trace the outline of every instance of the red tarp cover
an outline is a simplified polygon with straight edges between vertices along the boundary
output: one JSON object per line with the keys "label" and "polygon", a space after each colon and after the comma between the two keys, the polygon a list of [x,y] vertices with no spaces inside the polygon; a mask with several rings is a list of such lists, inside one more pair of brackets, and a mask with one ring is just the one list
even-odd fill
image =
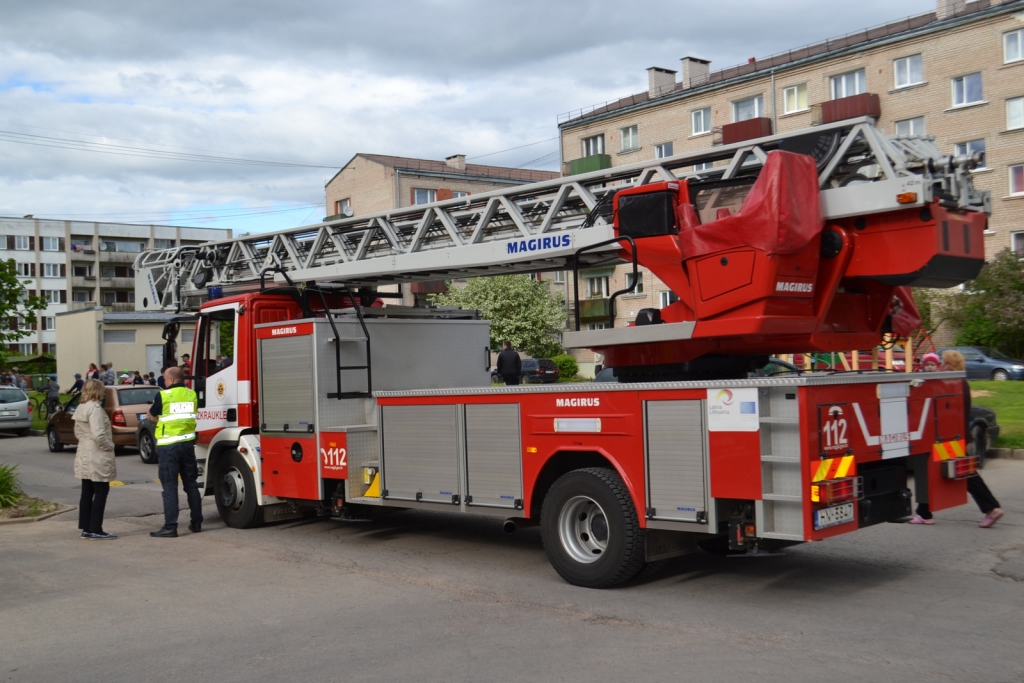
{"label": "red tarp cover", "polygon": [[816,163],[810,156],[782,151],[773,151],[768,154],[766,163],[738,213],[725,218],[700,225],[695,224],[691,205],[680,205],[679,223],[683,228],[678,235],[684,259],[739,247],[752,247],[773,254],[791,254],[801,251],[823,228]]}
{"label": "red tarp cover", "polygon": [[[911,288],[906,286],[902,286],[894,288],[893,297],[899,301],[901,307],[892,314],[892,328],[894,333],[901,338],[910,338],[921,323],[921,317],[913,298]],[[896,305],[894,300],[894,309]]]}

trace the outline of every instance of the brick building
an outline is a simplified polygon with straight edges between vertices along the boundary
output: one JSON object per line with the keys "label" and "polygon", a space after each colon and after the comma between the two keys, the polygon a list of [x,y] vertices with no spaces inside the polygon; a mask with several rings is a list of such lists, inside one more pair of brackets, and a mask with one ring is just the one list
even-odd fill
{"label": "brick building", "polygon": [[[648,91],[559,117],[563,173],[578,173],[705,149],[720,143],[722,125],[758,118],[766,132],[796,130],[813,125],[823,102],[864,93],[878,93],[881,105],[879,124],[887,133],[933,135],[944,153],[986,152],[986,167],[975,171],[975,185],[993,193],[993,212],[985,242],[988,255],[1009,247],[1024,255],[1024,2],[938,0],[935,11],[712,73],[708,60],[685,56],[678,71],[656,67],[648,69]],[[581,325],[600,326],[608,308],[596,304],[627,284],[626,266],[584,273],[578,295],[590,302],[581,311]],[[628,323],[641,308],[666,306],[675,295],[649,272],[642,273],[642,293],[620,300],[615,325]]]}
{"label": "brick building", "polygon": [[559,177],[559,173],[555,172],[474,164],[467,164],[464,155],[455,155],[441,161],[382,155],[357,153],[326,185],[327,211],[334,217],[344,215],[349,208],[355,214],[363,215],[490,191]]}
{"label": "brick building", "polygon": [[231,238],[231,230],[221,229],[37,219],[27,217],[0,217],[0,261],[14,260],[20,281],[27,292],[47,297],[49,304],[36,321],[12,319],[7,324],[30,332],[27,336],[8,346],[12,353],[24,356],[46,353],[57,354],[57,314],[99,306],[109,311],[134,311],[134,261],[140,252]]}

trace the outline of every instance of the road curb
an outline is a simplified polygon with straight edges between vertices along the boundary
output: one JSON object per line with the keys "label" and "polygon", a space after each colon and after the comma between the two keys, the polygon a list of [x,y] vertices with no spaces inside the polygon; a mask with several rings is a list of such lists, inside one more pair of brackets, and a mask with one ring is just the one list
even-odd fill
{"label": "road curb", "polygon": [[991,448],[987,453],[987,457],[994,458],[1005,459],[1024,460],[1024,449],[998,448]]}
{"label": "road curb", "polygon": [[33,429],[29,431],[29,435],[32,436],[45,436],[45,433],[46,434],[44,430],[35,430]]}
{"label": "road curb", "polygon": [[68,506],[56,511],[33,517],[25,517],[9,519],[4,519],[0,520],[0,526],[11,524],[34,522],[40,521],[77,509],[78,506]]}

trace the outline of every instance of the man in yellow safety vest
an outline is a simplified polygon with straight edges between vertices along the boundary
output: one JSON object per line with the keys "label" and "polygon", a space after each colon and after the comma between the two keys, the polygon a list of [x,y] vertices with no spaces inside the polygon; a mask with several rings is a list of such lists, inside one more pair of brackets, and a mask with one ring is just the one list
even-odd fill
{"label": "man in yellow safety vest", "polygon": [[163,376],[167,388],[161,391],[156,397],[149,412],[156,423],[156,437],[159,465],[159,477],[163,487],[163,499],[165,522],[162,528],[149,534],[154,537],[176,537],[179,512],[177,482],[180,476],[190,509],[190,521],[189,530],[195,533],[200,532],[203,519],[201,509],[201,494],[197,485],[198,470],[194,447],[196,438],[196,421],[198,402],[196,393],[184,384],[184,372],[180,367],[172,366],[165,369]]}

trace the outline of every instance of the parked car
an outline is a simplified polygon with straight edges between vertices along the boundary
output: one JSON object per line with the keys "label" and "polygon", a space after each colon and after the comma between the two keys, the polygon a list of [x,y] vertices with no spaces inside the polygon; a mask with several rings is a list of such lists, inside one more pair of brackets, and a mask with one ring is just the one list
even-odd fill
{"label": "parked car", "polygon": [[[124,454],[126,447],[137,447],[137,435],[141,422],[148,422],[146,415],[160,389],[152,386],[122,385],[120,386],[106,386],[103,406],[112,423],[112,434],[116,454]],[[59,452],[66,446],[77,445],[77,439],[74,433],[73,415],[80,402],[80,395],[75,395],[49,419],[46,430],[48,446],[51,452]]]}
{"label": "parked car", "polygon": [[521,376],[521,382],[524,384],[537,383],[553,383],[558,382],[560,374],[559,368],[552,360],[543,358],[539,359],[526,359],[522,361]]}
{"label": "parked car", "polygon": [[964,356],[967,378],[977,380],[1024,380],[1024,360],[1014,359],[993,348],[981,346],[957,346],[940,349],[939,354],[947,350],[956,350]]}
{"label": "parked car", "polygon": [[[523,359],[521,370],[521,383],[525,384],[536,383],[553,383],[558,381],[560,374],[559,366],[549,359]],[[504,384],[504,379],[496,372],[496,366],[491,366],[491,380],[493,384]]]}
{"label": "parked car", "polygon": [[975,453],[979,460],[978,467],[983,467],[987,450],[996,440],[1000,432],[1000,426],[998,425],[995,411],[989,408],[972,403],[970,410],[970,442],[975,443]]}
{"label": "parked car", "polygon": [[0,431],[13,431],[19,436],[27,436],[30,430],[32,419],[32,409],[28,396],[20,388],[9,386],[0,386]]}

